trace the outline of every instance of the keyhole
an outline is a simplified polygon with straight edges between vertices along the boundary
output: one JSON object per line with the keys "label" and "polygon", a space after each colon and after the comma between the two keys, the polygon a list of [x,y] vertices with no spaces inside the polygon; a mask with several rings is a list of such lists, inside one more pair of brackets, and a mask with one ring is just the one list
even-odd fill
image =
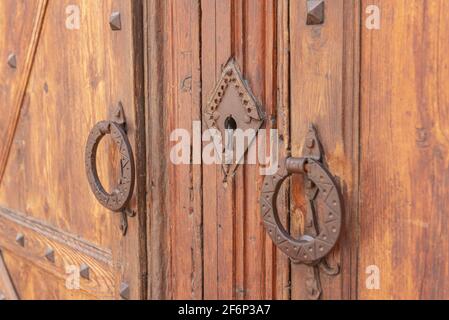
{"label": "keyhole", "polygon": [[233,131],[237,129],[237,124],[235,120],[232,116],[227,117],[224,124],[226,130],[233,130]]}
{"label": "keyhole", "polygon": [[226,136],[225,139],[226,145],[224,150],[225,158],[225,163],[229,165],[230,164],[231,164],[233,160],[234,140],[234,132],[237,128],[237,124],[234,118],[230,115],[231,116],[227,117],[224,123]]}

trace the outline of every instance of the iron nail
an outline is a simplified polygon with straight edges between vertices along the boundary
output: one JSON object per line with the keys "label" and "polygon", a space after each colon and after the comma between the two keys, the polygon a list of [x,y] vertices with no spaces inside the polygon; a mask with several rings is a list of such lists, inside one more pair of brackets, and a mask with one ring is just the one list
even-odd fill
{"label": "iron nail", "polygon": [[22,247],[26,246],[25,245],[25,236],[23,234],[19,233],[18,233],[16,237],[16,243],[20,245]]}
{"label": "iron nail", "polygon": [[122,299],[129,300],[130,296],[130,292],[129,285],[126,283],[121,283],[120,288],[120,296]]}
{"label": "iron nail", "polygon": [[307,25],[319,25],[324,23],[324,16],[325,4],[324,0],[308,0],[307,3]]}
{"label": "iron nail", "polygon": [[53,263],[55,262],[55,258],[54,251],[52,248],[47,248],[45,254],[45,258],[49,261]]}
{"label": "iron nail", "polygon": [[109,21],[111,29],[115,31],[121,30],[121,16],[120,12],[113,12],[110,17],[110,21]]}
{"label": "iron nail", "polygon": [[80,267],[80,276],[85,279],[89,280],[90,278],[90,267],[88,265],[83,263]]}
{"label": "iron nail", "polygon": [[15,69],[17,68],[17,64],[16,55],[13,53],[11,53],[8,57],[8,64],[11,68]]}

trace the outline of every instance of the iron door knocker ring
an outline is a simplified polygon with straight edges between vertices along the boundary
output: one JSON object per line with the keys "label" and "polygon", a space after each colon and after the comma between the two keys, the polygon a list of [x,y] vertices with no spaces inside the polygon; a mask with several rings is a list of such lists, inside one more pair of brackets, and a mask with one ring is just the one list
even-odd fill
{"label": "iron door knocker ring", "polygon": [[[306,139],[305,150],[305,156],[300,158],[287,157],[281,164],[278,171],[274,176],[265,176],[260,199],[261,213],[265,228],[276,246],[283,252],[295,263],[301,263],[309,266],[305,282],[307,295],[311,299],[319,299],[322,293],[320,270],[331,277],[340,274],[340,266],[331,267],[326,258],[336,245],[341,231],[343,206],[341,196],[338,187],[331,174],[324,165],[322,160],[323,156],[322,148],[315,128],[311,125]],[[277,209],[277,197],[283,182],[293,174],[302,174],[304,178],[304,187],[307,203],[307,210],[303,236],[298,239],[293,238],[282,225]]]}
{"label": "iron door knocker ring", "polygon": [[[341,201],[338,189],[330,174],[320,162],[312,158],[287,158],[281,166],[278,172],[273,176],[267,176],[264,181],[261,199],[261,212],[265,227],[270,237],[279,248],[283,252],[295,263],[302,263],[312,265],[318,262],[329,254],[337,242],[341,228],[341,211],[342,213]],[[306,176],[307,182],[306,192],[309,200],[322,202],[325,213],[323,219],[324,225],[319,227],[317,236],[305,235],[298,239],[293,238],[286,230],[283,226],[279,218],[276,205],[277,196],[283,182],[294,173],[303,174]]]}
{"label": "iron door knocker ring", "polygon": [[[114,121],[101,121],[94,126],[89,135],[86,146],[85,157],[85,164],[88,181],[94,195],[101,205],[114,212],[122,212],[122,217],[121,228],[123,233],[126,234],[127,226],[126,216],[134,216],[134,212],[128,209],[128,205],[133,195],[135,179],[135,168],[133,152],[125,130],[124,120],[122,123]],[[99,178],[97,170],[97,152],[99,144],[106,135],[110,135],[119,148],[120,158],[120,175],[118,184],[110,194],[106,191]],[[124,111],[119,105],[119,113]]]}

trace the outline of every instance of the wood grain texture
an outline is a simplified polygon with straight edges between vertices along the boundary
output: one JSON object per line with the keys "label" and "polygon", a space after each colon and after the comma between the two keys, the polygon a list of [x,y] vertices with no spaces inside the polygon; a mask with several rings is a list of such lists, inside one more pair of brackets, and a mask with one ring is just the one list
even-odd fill
{"label": "wood grain texture", "polygon": [[[204,265],[204,295],[206,299],[247,299],[270,298],[275,296],[274,275],[274,252],[272,243],[267,241],[261,221],[257,202],[261,181],[258,165],[243,165],[238,168],[234,176],[225,181],[221,166],[203,166],[203,181],[208,182],[203,185]],[[202,88],[203,102],[207,100],[221,73],[221,69],[231,57],[235,57],[244,77],[247,81],[255,96],[264,107],[267,120],[275,115],[276,92],[275,88],[276,62],[276,4],[271,1],[216,1],[202,0]]]}
{"label": "wood grain texture", "polygon": [[[114,0],[103,9],[108,20],[110,13],[117,11],[121,12],[122,30],[113,37],[110,48],[106,44],[106,50],[111,49],[112,56],[108,62],[118,62],[118,66],[112,67],[111,82],[113,89],[110,93],[112,99],[118,99],[126,104],[125,111],[127,119],[127,134],[131,142],[136,161],[136,183],[134,196],[129,206],[137,215],[132,218],[128,218],[128,231],[125,237],[114,229],[113,251],[117,268],[115,280],[116,298],[119,298],[119,288],[122,283],[128,284],[130,289],[130,299],[135,300],[147,299],[147,283],[146,210],[147,206],[146,195],[146,143],[145,90],[144,65],[145,61],[144,50],[144,23],[143,0],[136,0],[120,1]],[[118,164],[115,162],[112,182],[116,180]],[[109,165],[114,157],[110,154]],[[117,214],[115,219],[120,219]]]}
{"label": "wood grain texture", "polygon": [[[196,299],[234,298],[239,299],[262,298],[289,298],[289,264],[286,258],[278,255],[272,243],[267,239],[259,217],[258,196],[261,180],[258,166],[242,166],[228,181],[224,181],[221,166],[209,165],[174,165],[169,162],[168,155],[173,144],[167,139],[173,129],[182,128],[193,134],[192,121],[200,120],[203,106],[228,60],[235,57],[245,77],[259,100],[266,106],[264,110],[272,120],[267,128],[279,126],[286,136],[288,132],[288,66],[284,65],[287,75],[284,79],[282,97],[283,103],[279,110],[280,124],[276,122],[278,101],[277,86],[277,27],[282,24],[278,19],[277,3],[273,1],[216,1],[212,0],[194,1],[154,1],[147,2],[147,56],[148,160],[148,184],[149,197],[148,206],[149,296],[153,298]],[[284,50],[283,60],[287,59],[287,31],[284,30],[283,46]],[[279,269],[282,281],[276,281]],[[289,14],[284,7],[284,15]]]}
{"label": "wood grain texture", "polygon": [[[18,73],[17,81],[12,81],[12,87],[4,87],[4,93],[8,92],[11,100],[4,100],[10,102],[10,108],[5,109],[6,120],[2,124],[0,131],[2,137],[0,147],[0,183],[1,183],[6,167],[22,107],[31,71],[45,16],[48,0],[37,1],[37,5],[21,3],[16,3],[8,1],[2,3],[4,13],[12,12],[13,15],[9,14],[8,16],[18,18],[23,14],[23,20],[33,16],[32,23],[24,23],[20,31],[18,22],[9,22],[8,28],[4,25],[5,37],[2,47],[11,50],[8,54],[15,54],[20,67],[19,70],[12,70]],[[14,32],[19,30],[18,34],[24,37],[19,39],[20,43],[12,38],[18,35]],[[32,30],[28,29],[32,25]],[[11,74],[11,69],[10,72],[4,72]],[[25,41],[29,39],[29,43]],[[8,21],[9,19],[3,19]]]}
{"label": "wood grain texture", "polygon": [[[94,245],[67,233],[53,228],[35,219],[30,218],[0,207],[0,247],[12,254],[25,260],[35,268],[41,269],[55,277],[64,284],[68,276],[66,272],[67,267],[74,266],[79,268],[83,264],[89,266],[90,270],[90,278],[87,280],[81,279],[79,290],[89,295],[104,299],[111,299],[114,295],[114,282],[112,252],[99,248]],[[52,248],[55,253],[55,263],[51,263],[45,259],[45,254],[47,248]],[[22,234],[25,240],[23,248],[15,241],[18,234]],[[29,299],[29,292],[25,293],[21,292],[25,299]],[[16,265],[11,265],[11,271],[16,272]]]}
{"label": "wood grain texture", "polygon": [[38,234],[42,237],[58,242],[93,258],[105,264],[112,265],[112,255],[110,250],[99,248],[95,245],[61,230],[55,228],[43,222],[33,218],[2,207],[0,207],[0,216],[2,220],[3,232],[4,238],[15,246],[17,245],[15,238],[17,234],[22,234],[18,228],[22,228],[22,230],[28,230]]}
{"label": "wood grain texture", "polygon": [[[281,143],[279,150],[279,155],[281,159],[290,153],[291,144],[290,109],[290,30],[289,10],[290,4],[289,0],[277,1],[277,49],[276,53],[277,57],[277,112],[276,116],[277,128],[279,131],[279,139]],[[287,300],[291,298],[291,270],[290,259],[275,248],[274,255],[276,263],[273,273],[272,281],[276,287],[276,294],[273,298],[281,300]],[[284,183],[278,197],[278,214],[282,223],[288,230],[290,223],[290,193],[291,183]],[[268,236],[266,241],[272,241]]]}
{"label": "wood grain texture", "polygon": [[[204,299],[236,298],[236,288],[234,278],[234,261],[233,256],[234,226],[233,222],[235,217],[233,180],[224,185],[221,166],[203,166],[203,181],[208,182],[203,187],[203,215],[204,263]],[[223,1],[206,0],[201,1],[202,15],[201,27],[202,33],[202,93],[203,109],[221,74],[221,69],[232,56],[232,38],[231,29],[232,9],[230,0]],[[203,128],[207,127],[203,120]]]}
{"label": "wood grain texture", "polygon": [[17,300],[19,299],[17,293],[6,265],[1,251],[0,252],[0,300],[6,299],[7,300]]}
{"label": "wood grain texture", "polygon": [[[308,126],[312,123],[316,125],[324,150],[326,164],[339,183],[345,203],[343,236],[330,258],[332,264],[341,263],[342,270],[341,275],[335,278],[322,275],[323,299],[347,299],[356,297],[351,279],[356,276],[356,249],[357,219],[357,210],[358,172],[357,168],[358,154],[358,52],[359,48],[358,37],[360,9],[357,1],[336,0],[326,1],[325,22],[322,26],[306,26],[307,9],[305,1],[290,1],[290,27],[291,63],[290,67],[291,93],[291,145],[292,155],[296,157],[300,156]],[[296,235],[303,233],[305,209],[301,177],[294,176],[291,194],[291,232]],[[307,299],[305,282],[307,277],[307,266],[292,265],[292,299]]]}
{"label": "wood grain texture", "polygon": [[[52,227],[69,232],[101,247],[112,251],[114,271],[113,279],[114,297],[119,299],[119,287],[122,282],[129,283],[132,300],[146,297],[146,218],[145,177],[146,167],[143,62],[143,18],[142,1],[95,1],[79,0],[75,1],[49,1],[39,41],[37,41],[34,59],[25,92],[20,114],[4,176],[0,186],[0,203],[4,206],[44,222]],[[129,225],[127,237],[123,237],[119,228],[120,215],[111,213],[96,202],[87,182],[84,166],[84,150],[87,137],[94,124],[109,117],[120,101],[124,105],[128,134],[135,155],[138,172],[136,191],[129,208],[137,212],[137,216],[128,220]],[[115,149],[111,141],[106,140],[100,144],[98,163],[99,174],[104,185],[110,190],[116,183],[118,163]],[[65,27],[67,17],[66,8],[68,4],[80,7],[81,21],[80,30],[71,30]],[[109,17],[113,11],[121,12],[122,26],[121,31],[112,31],[109,25]],[[20,273],[19,269],[11,273]]]}
{"label": "wood grain texture", "polygon": [[149,25],[147,55],[148,86],[147,90],[148,108],[148,189],[150,194],[148,204],[150,235],[148,239],[150,274],[149,294],[151,298],[182,299],[202,299],[203,293],[202,215],[202,180],[201,165],[176,165],[170,161],[170,149],[177,142],[170,142],[170,135],[176,129],[186,130],[193,139],[193,121],[201,122],[201,85],[200,62],[200,6],[198,0],[155,1],[147,3],[148,21]]}
{"label": "wood grain texture", "polygon": [[147,225],[148,235],[147,239],[148,257],[148,299],[168,299],[170,294],[167,281],[169,272],[170,258],[167,244],[169,243],[169,232],[168,217],[166,213],[166,197],[169,187],[166,173],[167,169],[166,154],[168,146],[166,126],[165,105],[166,97],[164,93],[165,58],[164,51],[166,47],[166,28],[164,22],[166,20],[167,12],[164,0],[151,0],[145,2],[145,11],[146,17],[145,21],[146,57],[145,64],[146,84],[146,93],[147,127],[146,131],[147,137],[147,190],[148,194],[147,209]]}
{"label": "wood grain texture", "polygon": [[[167,197],[167,210],[171,227],[170,236],[171,272],[170,277],[171,295],[172,299],[199,299],[203,298],[202,241],[201,233],[202,211],[202,201],[201,192],[202,182],[201,165],[176,165],[169,163],[167,173],[171,187]],[[200,67],[199,27],[200,15],[199,1],[188,0],[184,1],[177,0],[167,2],[170,13],[167,18],[167,24],[173,26],[169,30],[167,57],[168,57],[166,68],[167,76],[167,87],[166,114],[168,119],[167,130],[171,132],[178,128],[186,128],[193,138],[193,121],[200,121],[200,86],[201,82]]]}
{"label": "wood grain texture", "polygon": [[91,295],[83,290],[67,290],[65,279],[64,280],[55,276],[50,272],[48,272],[44,269],[38,268],[27,260],[13,254],[6,250],[3,254],[6,266],[15,266],[9,271],[17,291],[22,294],[20,295],[21,300],[96,300],[100,298],[98,295]]}
{"label": "wood grain texture", "polygon": [[[447,54],[449,26],[445,13],[449,10],[449,2],[442,0],[423,1],[419,0],[405,1],[363,0],[363,6],[376,5],[381,9],[381,30],[362,29],[361,132],[360,233],[359,290],[361,299],[448,299],[449,292],[448,234],[446,228],[448,224],[449,191],[449,137],[448,106],[449,58]],[[366,267],[376,265],[380,270],[380,290],[368,290],[366,286]]]}
{"label": "wood grain texture", "polygon": [[[11,32],[2,32],[0,35],[0,55],[2,58],[2,63],[0,63],[0,71],[3,76],[0,85],[0,98],[3,102],[0,106],[2,117],[0,124],[0,150],[3,150],[9,121],[13,115],[13,110],[12,106],[15,95],[18,90],[20,81],[25,69],[22,60],[26,56],[29,44],[33,34],[33,19],[37,14],[38,1],[27,2],[23,1],[7,0],[0,2],[0,26],[1,30],[8,30]],[[17,65],[16,69],[11,68],[7,62],[7,58],[12,53],[16,54]],[[25,19],[29,17],[32,19]]]}

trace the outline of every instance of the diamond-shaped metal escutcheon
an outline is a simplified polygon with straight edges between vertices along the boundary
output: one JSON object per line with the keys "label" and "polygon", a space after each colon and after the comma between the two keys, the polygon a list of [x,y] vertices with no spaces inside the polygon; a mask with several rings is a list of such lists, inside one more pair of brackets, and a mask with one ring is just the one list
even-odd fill
{"label": "diamond-shaped metal escutcheon", "polygon": [[[245,132],[249,129],[254,130],[256,134],[261,127],[264,120],[264,116],[262,112],[261,107],[252,93],[246,81],[245,81],[235,60],[231,59],[224,68],[221,77],[208,100],[204,113],[205,121],[209,129],[215,129],[220,132],[222,140],[222,145],[218,145],[214,139],[215,146],[218,153],[224,152],[225,137],[230,128],[234,130],[239,129]],[[241,159],[236,159],[236,152],[234,152],[234,158],[231,163],[223,163],[223,168],[226,175],[234,173]],[[245,140],[244,153],[246,153],[249,147],[254,142],[255,134],[252,141]]]}

